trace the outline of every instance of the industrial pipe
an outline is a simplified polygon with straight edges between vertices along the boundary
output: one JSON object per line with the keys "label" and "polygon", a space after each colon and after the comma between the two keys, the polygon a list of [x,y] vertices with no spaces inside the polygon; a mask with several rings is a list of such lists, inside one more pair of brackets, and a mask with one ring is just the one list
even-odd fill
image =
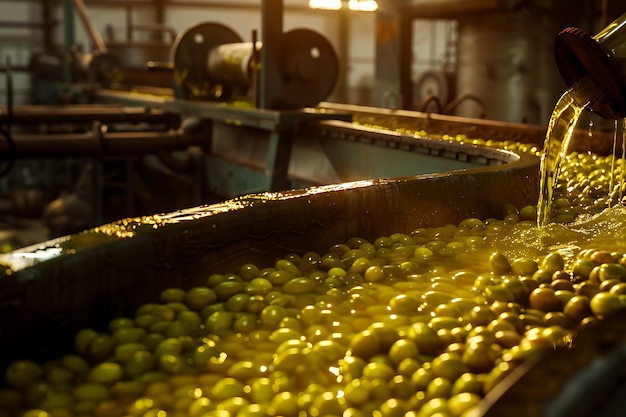
{"label": "industrial pipe", "polygon": [[[43,123],[47,124],[66,123],[74,123],[99,121],[104,123],[119,122],[160,124],[158,123],[170,123],[178,121],[178,116],[155,108],[126,107],[103,105],[65,105],[61,106],[37,105],[21,105],[12,107],[12,124],[30,124]],[[7,114],[7,108],[0,107],[0,125]]]}
{"label": "industrial pipe", "polygon": [[86,7],[83,0],[74,0],[75,8],[79,15],[84,26],[84,27],[88,34],[97,51],[98,52],[103,54],[107,52],[107,48],[105,43],[100,34],[89,17]]}
{"label": "industrial pipe", "polygon": [[[17,134],[13,135],[15,158],[85,157],[94,156],[123,156],[142,155],[164,151],[180,150],[195,145],[202,145],[207,140],[199,135],[187,135],[180,131],[148,132],[106,132],[96,126],[92,132],[71,134]],[[7,154],[9,150],[4,142],[0,142],[0,155]]]}

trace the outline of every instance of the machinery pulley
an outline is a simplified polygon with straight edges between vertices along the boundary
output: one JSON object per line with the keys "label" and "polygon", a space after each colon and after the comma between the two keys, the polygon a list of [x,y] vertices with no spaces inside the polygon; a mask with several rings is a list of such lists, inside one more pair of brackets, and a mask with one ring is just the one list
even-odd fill
{"label": "machinery pulley", "polygon": [[326,38],[316,32],[306,29],[295,29],[284,33],[281,45],[282,51],[281,61],[279,65],[282,78],[281,85],[272,87],[279,87],[282,94],[280,95],[283,107],[294,108],[314,105],[327,98],[333,90],[337,80],[339,63],[338,58],[332,46]]}
{"label": "machinery pulley", "polygon": [[176,97],[191,100],[217,100],[224,101],[233,100],[249,94],[251,88],[262,88],[257,82],[258,70],[278,71],[278,76],[269,78],[273,81],[263,87],[271,90],[273,97],[279,97],[274,106],[281,109],[292,109],[315,105],[328,97],[335,85],[338,75],[338,58],[330,42],[320,34],[307,29],[297,29],[286,32],[280,37],[280,54],[268,62],[260,62],[262,42],[242,42],[241,38],[231,29],[219,23],[207,22],[194,25],[178,36],[172,48],[171,58],[174,68],[174,90]]}
{"label": "machinery pulley", "polygon": [[174,93],[176,97],[197,100],[213,100],[228,99],[233,95],[232,86],[220,82],[219,78],[209,72],[208,63],[210,54],[213,49],[221,45],[242,42],[241,38],[229,28],[219,23],[208,22],[195,24],[179,35],[174,42],[172,49],[171,58],[174,68]]}

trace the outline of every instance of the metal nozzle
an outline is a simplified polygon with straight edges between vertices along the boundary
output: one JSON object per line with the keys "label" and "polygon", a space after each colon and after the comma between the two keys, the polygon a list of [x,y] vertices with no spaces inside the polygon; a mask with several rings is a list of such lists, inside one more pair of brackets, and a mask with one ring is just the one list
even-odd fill
{"label": "metal nozzle", "polygon": [[554,53],[557,66],[565,82],[570,87],[587,76],[593,81],[601,94],[594,97],[588,97],[591,109],[601,117],[612,119],[622,118],[626,116],[626,13],[596,35],[592,37],[580,29],[571,27],[565,29],[558,34],[555,40]]}

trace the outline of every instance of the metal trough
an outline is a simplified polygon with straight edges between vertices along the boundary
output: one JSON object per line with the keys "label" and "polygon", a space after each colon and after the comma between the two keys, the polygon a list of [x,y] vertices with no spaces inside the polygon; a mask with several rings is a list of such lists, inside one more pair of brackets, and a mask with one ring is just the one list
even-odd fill
{"label": "metal trough", "polygon": [[113,317],[131,312],[139,305],[155,298],[164,288],[172,286],[190,287],[204,281],[210,272],[231,272],[247,261],[270,265],[275,258],[289,252],[324,251],[334,244],[355,236],[374,238],[399,231],[409,232],[416,228],[456,223],[468,217],[503,217],[511,206],[519,207],[537,202],[539,158],[471,146],[474,153],[500,157],[502,164],[462,171],[388,179],[366,180],[282,192],[254,194],[212,205],[192,208],[172,213],[118,221],[78,234],[53,240],[12,252],[0,257],[0,261],[5,267],[0,282],[0,338],[3,348],[3,362],[21,356],[45,358],[67,348],[73,334],[83,326],[102,326]]}

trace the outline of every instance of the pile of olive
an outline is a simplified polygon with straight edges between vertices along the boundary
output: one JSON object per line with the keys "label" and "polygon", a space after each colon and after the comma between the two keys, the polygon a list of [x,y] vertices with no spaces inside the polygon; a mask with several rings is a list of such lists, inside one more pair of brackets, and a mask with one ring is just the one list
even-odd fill
{"label": "pile of olive", "polygon": [[[132,317],[114,318],[104,332],[85,328],[75,336],[75,351],[43,365],[30,360],[16,360],[6,370],[7,386],[0,391],[0,416],[54,417],[81,416],[203,417],[216,416],[465,416],[505,376],[534,353],[568,342],[577,327],[623,308],[626,289],[626,258],[619,254],[589,250],[581,252],[566,273],[566,261],[555,251],[539,258],[519,257],[511,260],[501,252],[493,252],[490,243],[533,223],[514,213],[503,220],[466,219],[458,225],[420,229],[410,234],[397,233],[371,241],[356,237],[334,246],[325,254],[289,255],[264,269],[245,263],[236,274],[215,274],[207,277],[207,286],[186,289],[172,288],[163,291],[158,302],[141,306]],[[533,208],[524,208],[521,215],[533,216]]]}
{"label": "pile of olive", "polygon": [[[459,224],[428,228],[368,240],[356,237],[332,247],[325,253],[289,254],[266,269],[247,263],[236,273],[210,275],[205,286],[184,289],[172,288],[162,291],[160,300],[142,306],[131,316],[112,319],[107,329],[83,329],[74,336],[75,351],[43,364],[29,359],[17,359],[6,369],[4,388],[0,388],[0,417],[127,417],[376,416],[387,417],[469,416],[484,396],[521,363],[539,352],[570,342],[577,328],[623,309],[626,304],[626,255],[602,250],[586,249],[564,256],[558,251],[505,252],[498,243],[536,228],[536,208],[526,207],[501,219],[467,219]],[[556,221],[567,222],[584,213],[596,213],[606,206],[606,159],[575,154],[564,162],[554,214]],[[537,152],[536,148],[509,144],[525,151]]]}

